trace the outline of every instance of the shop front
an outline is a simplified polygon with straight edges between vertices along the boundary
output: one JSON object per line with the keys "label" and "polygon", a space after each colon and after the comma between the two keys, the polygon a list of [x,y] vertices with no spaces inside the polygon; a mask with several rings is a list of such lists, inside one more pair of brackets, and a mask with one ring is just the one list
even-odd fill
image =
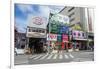
{"label": "shop front", "polygon": [[67,50],[69,48],[68,43],[68,35],[67,34],[63,34],[62,37],[62,49]]}
{"label": "shop front", "polygon": [[72,33],[72,42],[73,46],[72,44],[74,50],[86,50],[87,48],[87,35],[86,37],[87,34],[85,32],[81,31],[73,30]]}
{"label": "shop front", "polygon": [[49,50],[53,49],[51,50],[53,51],[57,50],[57,45],[56,47],[57,41],[57,34],[47,34],[47,40],[49,51],[52,52]]}

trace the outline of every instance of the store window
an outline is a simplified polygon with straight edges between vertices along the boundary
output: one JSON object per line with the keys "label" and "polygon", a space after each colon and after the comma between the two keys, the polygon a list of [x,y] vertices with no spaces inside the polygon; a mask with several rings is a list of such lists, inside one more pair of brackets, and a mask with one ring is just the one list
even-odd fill
{"label": "store window", "polygon": [[31,29],[29,27],[28,31],[31,32]]}

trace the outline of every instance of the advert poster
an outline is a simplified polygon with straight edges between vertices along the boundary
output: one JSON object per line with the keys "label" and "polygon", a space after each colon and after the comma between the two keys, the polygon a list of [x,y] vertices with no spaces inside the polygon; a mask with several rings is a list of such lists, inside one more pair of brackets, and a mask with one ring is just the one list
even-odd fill
{"label": "advert poster", "polygon": [[62,37],[63,42],[68,42],[68,35],[63,34]]}

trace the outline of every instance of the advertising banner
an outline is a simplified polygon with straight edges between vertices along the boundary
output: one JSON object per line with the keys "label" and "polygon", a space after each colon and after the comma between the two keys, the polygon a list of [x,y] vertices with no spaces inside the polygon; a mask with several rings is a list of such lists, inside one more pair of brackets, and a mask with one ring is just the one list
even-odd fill
{"label": "advertising banner", "polygon": [[60,22],[69,24],[69,18],[70,17],[66,16],[60,14],[56,14],[52,16],[51,20],[59,21]]}
{"label": "advertising banner", "polygon": [[63,42],[68,42],[68,35],[63,34],[62,37]]}
{"label": "advertising banner", "polygon": [[73,39],[78,39],[76,38],[81,39],[86,39],[86,33],[82,31],[76,31],[75,29],[72,33]]}
{"label": "advertising banner", "polygon": [[57,41],[57,34],[47,34],[47,40],[50,41]]}
{"label": "advertising banner", "polygon": [[61,35],[59,33],[57,36],[57,41],[60,42],[62,41]]}

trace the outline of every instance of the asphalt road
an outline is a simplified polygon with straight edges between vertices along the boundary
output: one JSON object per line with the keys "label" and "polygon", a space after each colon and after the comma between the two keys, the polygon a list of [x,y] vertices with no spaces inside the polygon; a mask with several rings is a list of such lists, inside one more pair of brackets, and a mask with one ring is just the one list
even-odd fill
{"label": "asphalt road", "polygon": [[92,52],[81,51],[77,52],[68,52],[70,53],[66,52],[60,53],[44,54],[40,54],[28,55],[21,55],[15,56],[15,65],[24,65],[29,64],[27,65],[36,64],[42,64],[55,63],[62,63],[75,62],[79,62],[90,61],[94,61],[94,53]]}

